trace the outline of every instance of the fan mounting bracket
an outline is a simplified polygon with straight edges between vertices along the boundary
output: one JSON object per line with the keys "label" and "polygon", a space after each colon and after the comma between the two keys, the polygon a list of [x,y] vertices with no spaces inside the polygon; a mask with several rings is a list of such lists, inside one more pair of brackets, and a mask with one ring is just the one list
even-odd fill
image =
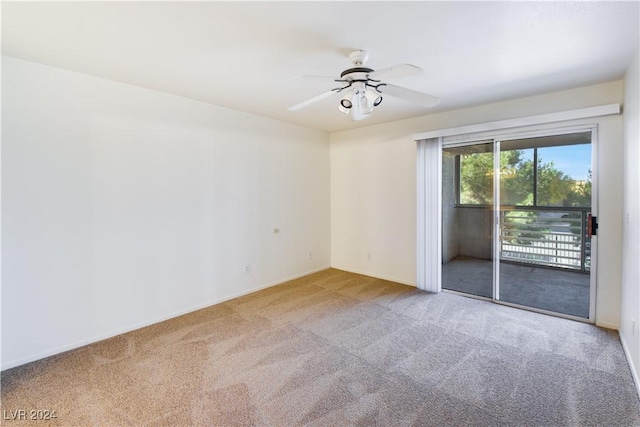
{"label": "fan mounting bracket", "polygon": [[363,50],[354,50],[356,51],[352,51],[349,55],[350,60],[352,61],[353,65],[357,67],[361,66],[366,63],[369,57],[369,53],[367,51]]}

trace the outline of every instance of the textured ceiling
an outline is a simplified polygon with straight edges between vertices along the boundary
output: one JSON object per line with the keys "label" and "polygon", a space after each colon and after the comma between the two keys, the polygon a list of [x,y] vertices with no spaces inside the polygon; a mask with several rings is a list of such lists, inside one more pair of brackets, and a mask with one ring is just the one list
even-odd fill
{"label": "textured ceiling", "polygon": [[[638,43],[639,2],[398,2],[2,2],[2,54],[60,67],[327,131],[335,131],[551,91],[615,80],[621,78]],[[336,76],[351,65],[347,56],[353,49],[366,49],[370,52],[369,68],[378,69],[405,62],[424,68],[425,74],[388,82],[441,97],[441,104],[429,109],[387,96],[369,119],[356,123],[337,111],[338,97],[331,97],[301,111],[289,112],[287,107],[332,88],[325,82],[292,78],[307,74]]]}

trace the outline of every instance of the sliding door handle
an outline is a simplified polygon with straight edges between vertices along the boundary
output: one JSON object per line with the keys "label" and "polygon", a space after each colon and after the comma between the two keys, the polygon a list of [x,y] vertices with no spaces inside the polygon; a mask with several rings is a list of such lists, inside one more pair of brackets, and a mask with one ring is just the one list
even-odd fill
{"label": "sliding door handle", "polygon": [[597,235],[598,224],[597,221],[597,217],[592,215],[590,212],[587,216],[587,235],[590,239],[593,236]]}

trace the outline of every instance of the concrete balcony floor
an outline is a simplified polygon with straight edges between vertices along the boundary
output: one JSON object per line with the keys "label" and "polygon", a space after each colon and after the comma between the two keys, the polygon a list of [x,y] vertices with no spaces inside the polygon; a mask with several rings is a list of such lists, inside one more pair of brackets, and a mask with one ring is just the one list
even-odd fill
{"label": "concrete balcony floor", "polygon": [[[499,299],[502,301],[584,318],[589,318],[590,278],[589,274],[567,270],[538,267],[531,265],[519,265],[502,262],[500,266],[500,292]],[[491,260],[463,257],[458,257],[444,264],[442,268],[442,287],[446,289],[491,298],[493,286],[493,264]]]}

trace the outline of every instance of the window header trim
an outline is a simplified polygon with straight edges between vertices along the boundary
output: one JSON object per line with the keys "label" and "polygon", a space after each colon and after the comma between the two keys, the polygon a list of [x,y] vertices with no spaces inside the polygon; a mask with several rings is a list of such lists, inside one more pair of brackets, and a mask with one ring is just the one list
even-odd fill
{"label": "window header trim", "polygon": [[414,134],[412,138],[416,141],[434,138],[440,138],[449,136],[470,134],[529,126],[547,124],[565,121],[620,114],[620,104],[617,103],[565,111],[511,119],[502,120],[458,127],[442,129]]}

